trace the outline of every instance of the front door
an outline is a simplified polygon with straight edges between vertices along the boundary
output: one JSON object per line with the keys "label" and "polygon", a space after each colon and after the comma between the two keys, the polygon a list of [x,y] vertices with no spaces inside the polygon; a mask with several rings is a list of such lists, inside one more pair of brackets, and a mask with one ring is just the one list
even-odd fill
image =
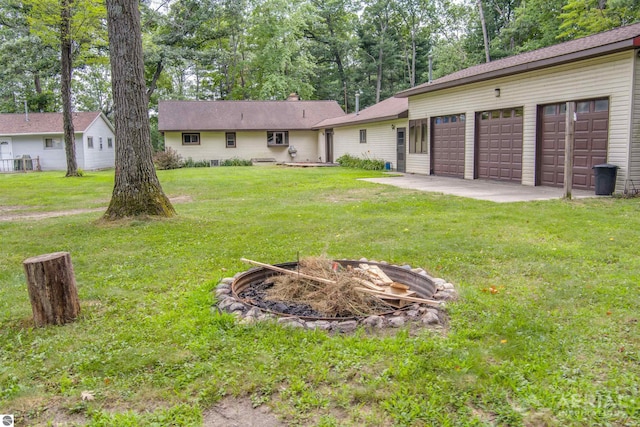
{"label": "front door", "polygon": [[0,160],[8,160],[12,159],[13,155],[12,154],[12,142],[11,138],[3,138],[1,139],[0,140]]}
{"label": "front door", "polygon": [[326,162],[329,163],[333,163],[333,130],[328,128],[325,132],[326,157]]}
{"label": "front door", "polygon": [[406,128],[397,128],[397,153],[396,170],[399,172],[406,172],[406,162],[405,158],[406,154]]}

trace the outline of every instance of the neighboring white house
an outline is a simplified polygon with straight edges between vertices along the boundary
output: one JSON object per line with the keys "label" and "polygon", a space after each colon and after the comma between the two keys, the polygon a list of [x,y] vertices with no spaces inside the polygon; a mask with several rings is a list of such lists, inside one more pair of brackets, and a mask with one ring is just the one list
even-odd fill
{"label": "neighboring white house", "polygon": [[422,120],[428,128],[428,145],[423,153],[407,153],[407,172],[458,177],[468,179],[490,179],[515,182],[525,185],[564,186],[565,107],[567,102],[575,102],[575,149],[573,159],[573,188],[594,189],[593,166],[607,162],[619,167],[616,192],[626,191],[640,182],[640,23],[629,26],[468,68],[399,93],[397,97],[409,98],[409,120]]}
{"label": "neighboring white house", "polygon": [[318,133],[312,126],[326,118],[343,116],[344,112],[335,101],[302,101],[293,93],[286,101],[159,101],[158,129],[164,134],[165,148],[172,148],[184,159],[209,162],[214,165],[226,160],[236,158],[245,160],[283,162],[315,162],[322,161],[322,154],[318,150]]}
{"label": "neighboring white house", "polygon": [[[366,158],[383,160],[395,169],[401,172],[405,171],[405,159],[407,148],[407,144],[415,146],[416,139],[420,134],[415,132],[414,123],[409,124],[408,115],[408,102],[406,98],[389,98],[368,108],[347,115],[327,119],[313,126],[321,132],[318,136],[319,153],[324,151],[324,158],[328,162],[332,162],[346,154],[360,158]],[[410,129],[408,139],[407,129]]]}
{"label": "neighboring white house", "polygon": [[[31,168],[45,170],[66,170],[67,166],[64,145],[62,113],[29,113],[27,114],[0,114],[0,171],[6,172],[24,168]],[[76,144],[76,160],[79,169],[89,170],[113,168],[115,160],[115,143],[114,128],[107,118],[100,112],[79,112],[73,114],[73,120]]]}

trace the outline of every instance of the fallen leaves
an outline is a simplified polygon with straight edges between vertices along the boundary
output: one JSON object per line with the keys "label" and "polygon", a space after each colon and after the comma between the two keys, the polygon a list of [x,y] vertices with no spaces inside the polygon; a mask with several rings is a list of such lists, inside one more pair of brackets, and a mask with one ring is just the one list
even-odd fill
{"label": "fallen leaves", "polygon": [[501,287],[499,288],[493,285],[490,286],[490,287],[482,289],[482,292],[493,294],[498,294],[503,287]]}

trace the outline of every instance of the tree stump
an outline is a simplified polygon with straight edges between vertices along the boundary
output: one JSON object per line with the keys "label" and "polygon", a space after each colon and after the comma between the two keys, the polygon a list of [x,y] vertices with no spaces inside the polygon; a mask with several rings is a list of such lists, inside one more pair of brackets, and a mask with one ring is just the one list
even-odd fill
{"label": "tree stump", "polygon": [[53,324],[59,325],[70,322],[76,319],[80,312],[80,307],[73,267],[69,252],[57,252],[29,258],[23,261],[28,287],[28,291],[32,307],[34,322],[37,327]]}

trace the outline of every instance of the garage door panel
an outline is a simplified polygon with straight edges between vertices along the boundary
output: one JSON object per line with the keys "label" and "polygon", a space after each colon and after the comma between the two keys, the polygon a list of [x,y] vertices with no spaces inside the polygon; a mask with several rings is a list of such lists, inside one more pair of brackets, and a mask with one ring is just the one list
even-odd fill
{"label": "garage door panel", "polygon": [[522,108],[513,108],[511,109],[495,110],[478,114],[477,118],[476,165],[476,178],[492,179],[508,181],[521,182],[522,172]]}
{"label": "garage door panel", "polygon": [[580,167],[584,168],[588,167],[590,158],[587,156],[574,156],[574,167]]}
{"label": "garage door panel", "polygon": [[465,161],[464,148],[465,122],[461,115],[454,115],[452,116],[444,116],[432,118],[432,171],[436,175],[464,177],[464,159]]}
{"label": "garage door panel", "polygon": [[583,120],[579,120],[575,122],[574,132],[576,133],[583,132],[588,132],[589,130],[589,121]]}
{"label": "garage door panel", "polygon": [[576,186],[585,187],[589,186],[588,185],[588,180],[586,176],[581,174],[576,174],[574,173],[573,181]]}
{"label": "garage door panel", "polygon": [[[594,189],[593,165],[605,162],[607,157],[609,117],[608,100],[591,100],[579,102],[577,115],[578,119],[575,123],[573,171],[573,187],[579,189]],[[538,151],[538,184],[553,186],[562,186],[564,182],[564,155],[565,117],[563,103],[541,107],[542,119]],[[552,156],[556,158],[555,162],[551,161]]]}
{"label": "garage door panel", "polygon": [[514,131],[514,127],[510,124],[502,124],[500,127],[500,131],[499,129],[500,134],[507,134],[509,135],[513,133]]}
{"label": "garage door panel", "polygon": [[592,129],[595,131],[603,131],[607,132],[608,130],[608,119],[594,119],[592,123]]}
{"label": "garage door panel", "polygon": [[579,138],[581,139],[575,139],[574,142],[574,151],[579,151],[583,150],[587,151],[589,149],[589,145],[590,141],[587,139]]}

